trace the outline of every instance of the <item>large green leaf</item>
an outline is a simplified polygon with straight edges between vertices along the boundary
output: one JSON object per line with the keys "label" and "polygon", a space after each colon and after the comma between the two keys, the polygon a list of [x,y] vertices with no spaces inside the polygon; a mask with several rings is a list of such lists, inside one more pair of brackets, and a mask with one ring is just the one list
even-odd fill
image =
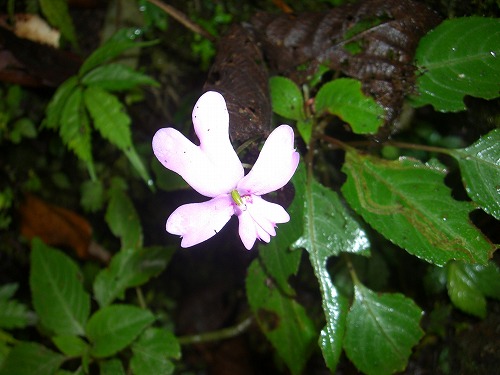
{"label": "large green leaf", "polygon": [[72,20],[69,13],[68,8],[67,0],[39,0],[40,7],[43,13],[48,20],[50,24],[61,31],[61,34],[73,44],[73,46],[76,46],[77,42],[76,36]]}
{"label": "large green leaf", "polygon": [[126,248],[114,255],[108,268],[101,271],[97,276],[94,282],[94,295],[101,308],[113,302],[116,298],[123,299],[125,290],[129,288],[141,285],[145,283],[151,278],[162,272],[166,267],[174,250],[161,247],[155,247],[153,248],[145,248],[137,250],[132,248]]}
{"label": "large green leaf", "polygon": [[132,202],[121,185],[118,179],[114,179],[109,192],[110,198],[105,216],[106,221],[114,235],[121,238],[121,249],[139,249],[142,245],[142,227],[136,210]]}
{"label": "large green leaf", "polygon": [[439,111],[458,111],[466,109],[463,100],[465,95],[488,99],[499,97],[500,87],[500,20],[495,18],[475,17],[448,19],[426,35],[420,42],[416,52],[415,59],[421,73],[417,80],[419,95],[412,98],[416,106],[431,104]]}
{"label": "large green leaf", "polygon": [[283,117],[294,120],[305,120],[304,107],[304,101],[301,90],[299,88],[293,81],[285,77],[276,76],[270,78],[269,83],[270,95],[271,95],[273,111]]}
{"label": "large green leaf", "polygon": [[416,160],[405,158],[395,161],[388,161],[372,156],[360,154],[350,149],[346,154],[346,161],[342,170],[347,174],[347,180],[342,188],[345,197],[353,209],[361,215],[372,227],[394,243],[420,258],[437,265],[444,265],[451,259],[464,260],[470,262],[486,263],[494,250],[494,245],[469,221],[469,214],[473,206],[468,202],[455,201],[451,196],[450,189],[444,184],[445,170],[438,164],[424,164]]}
{"label": "large green leaf", "polygon": [[495,129],[467,148],[455,150],[450,150],[450,154],[457,159],[466,190],[471,199],[478,203],[483,210],[500,220],[500,192],[499,188],[500,174],[500,129]]}
{"label": "large green leaf", "polygon": [[52,351],[37,343],[27,342],[21,342],[21,343],[13,347],[10,351],[0,369],[0,375],[31,375],[35,374],[40,375],[53,375],[61,365],[66,358],[62,355]]}
{"label": "large green leaf", "polygon": [[94,126],[101,134],[105,138],[120,149],[124,150],[132,146],[132,140],[130,126],[131,121],[129,116],[124,111],[123,105],[116,96],[96,86],[90,86],[85,89],[84,94],[84,98],[85,104],[94,122]]}
{"label": "large green leaf", "polygon": [[351,78],[340,78],[323,85],[316,96],[315,101],[315,107],[317,114],[326,111],[339,117],[350,125],[354,133],[359,134],[375,134],[384,122],[384,109],[372,98],[364,95],[361,88],[361,82]]}
{"label": "large green leaf", "polygon": [[337,194],[319,183],[311,177],[304,182],[306,186],[304,200],[304,224],[303,235],[295,242],[294,247],[303,247],[308,251],[310,260],[320,287],[323,309],[327,323],[320,334],[319,343],[326,363],[329,369],[334,372],[341,356],[347,309],[347,299],[340,294],[332,281],[326,266],[329,257],[338,255],[342,252],[366,254],[369,246],[369,242],[365,233],[343,206]]}
{"label": "large green leaf", "polygon": [[311,353],[316,335],[314,324],[308,316],[304,308],[291,297],[282,294],[276,286],[272,284],[257,258],[249,266],[246,282],[247,295],[250,306],[262,331],[273,345],[293,375],[301,373]]}
{"label": "large green leaf", "polygon": [[82,276],[76,264],[67,256],[61,252],[46,245],[40,240],[36,238],[32,241],[30,283],[34,307],[44,327],[57,335],[83,335],[85,332],[84,328],[90,311],[90,297],[85,291],[82,284]]}
{"label": "large green leaf", "polygon": [[450,262],[447,266],[447,287],[450,298],[454,305],[460,309],[466,312],[482,318],[486,317],[486,297],[490,297],[500,299],[500,271],[496,265],[491,262],[486,266],[461,262]]}
{"label": "large green leaf", "polygon": [[362,372],[368,375],[383,375],[401,371],[405,368],[413,346],[417,344],[424,333],[420,327],[419,322],[423,311],[411,300],[400,294],[378,294],[358,283],[355,287],[355,298],[348,315],[344,346],[347,356]]}
{"label": "large green leaf", "polygon": [[175,336],[169,331],[157,328],[150,328],[146,330],[132,346],[133,355],[130,362],[130,367],[135,375],[153,375],[162,374],[167,375],[173,373],[175,369],[171,359],[180,359],[181,353],[180,346]]}
{"label": "large green leaf", "polygon": [[111,91],[116,90],[118,91],[131,89],[139,85],[145,85],[158,86],[158,83],[150,77],[144,74],[134,70],[123,64],[114,63],[95,68],[82,77],[81,82],[86,85],[98,87],[102,89]]}
{"label": "large green leaf", "polygon": [[131,344],[141,333],[144,329],[154,321],[154,317],[151,312],[131,305],[111,305],[98,310],[89,320],[86,329],[87,336],[92,344],[91,353],[94,356],[99,358],[111,356]]}

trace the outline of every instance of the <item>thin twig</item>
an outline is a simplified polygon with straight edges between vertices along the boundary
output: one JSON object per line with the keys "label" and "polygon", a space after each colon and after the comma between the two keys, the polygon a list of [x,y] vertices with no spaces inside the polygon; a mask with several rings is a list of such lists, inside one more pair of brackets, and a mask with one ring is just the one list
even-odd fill
{"label": "thin twig", "polygon": [[190,30],[196,33],[213,42],[215,42],[216,38],[206,30],[199,25],[190,20],[185,14],[170,5],[166,4],[161,1],[157,0],[147,0],[152,4],[154,4],[180,23]]}
{"label": "thin twig", "polygon": [[200,343],[204,342],[217,341],[225,339],[234,337],[239,335],[246,331],[253,321],[253,317],[251,316],[234,326],[215,331],[204,333],[186,336],[182,336],[178,338],[178,342],[182,345],[187,345]]}

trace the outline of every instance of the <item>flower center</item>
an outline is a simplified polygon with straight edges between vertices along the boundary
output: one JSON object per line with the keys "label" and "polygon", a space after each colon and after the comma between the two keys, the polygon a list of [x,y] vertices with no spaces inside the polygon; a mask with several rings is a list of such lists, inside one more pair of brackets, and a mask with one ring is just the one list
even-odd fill
{"label": "flower center", "polygon": [[247,208],[245,202],[244,204],[244,200],[236,189],[235,189],[231,191],[231,196],[235,204],[243,211],[245,211]]}

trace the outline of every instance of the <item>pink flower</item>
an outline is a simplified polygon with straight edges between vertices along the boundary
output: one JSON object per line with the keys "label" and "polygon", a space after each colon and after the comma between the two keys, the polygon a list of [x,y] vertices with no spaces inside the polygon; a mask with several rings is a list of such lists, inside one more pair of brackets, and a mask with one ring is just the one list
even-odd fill
{"label": "pink flower", "polygon": [[292,128],[287,125],[278,126],[268,137],[251,171],[245,177],[243,167],[230,142],[229,135],[229,116],[224,98],[217,92],[209,91],[201,96],[193,109],[192,118],[195,130],[201,144],[197,146],[174,128],[162,128],[155,134],[152,144],[155,155],[165,167],[177,173],[193,188],[202,195],[213,198],[205,202],[186,204],[179,207],[169,217],[166,224],[167,232],[182,236],[181,247],[188,247],[198,244],[210,238],[220,231],[234,214],[239,218],[239,235],[245,247],[251,250],[257,238],[268,243],[271,237],[276,235],[275,224],[288,222],[291,218],[282,206],[264,200],[261,195],[277,190],[284,186],[294,174],[299,162],[299,155],[294,148],[294,136]]}

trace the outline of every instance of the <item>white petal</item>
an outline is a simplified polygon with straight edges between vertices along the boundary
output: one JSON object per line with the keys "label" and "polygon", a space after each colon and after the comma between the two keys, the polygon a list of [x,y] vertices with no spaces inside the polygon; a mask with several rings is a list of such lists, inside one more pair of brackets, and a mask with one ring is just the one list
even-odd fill
{"label": "white petal", "polygon": [[153,138],[152,148],[159,161],[167,168],[177,173],[194,189],[204,196],[214,197],[232,190],[243,174],[243,169],[238,160],[239,172],[233,169],[232,173],[228,173],[228,167],[223,163],[216,164],[203,153],[201,149],[190,141],[181,133],[173,128],[164,128],[157,131]]}
{"label": "white petal", "polygon": [[173,212],[168,219],[166,225],[167,232],[182,236],[181,247],[189,247],[198,244],[210,238],[220,231],[229,220],[234,213],[234,206],[230,195],[221,195],[206,202],[182,205]]}
{"label": "white petal", "polygon": [[287,125],[281,125],[270,134],[263,147],[257,160],[252,169],[238,184],[238,189],[241,194],[249,194],[262,195],[278,189],[284,186],[290,179],[293,175],[298,165],[300,156],[294,149],[294,140],[293,129]]}

